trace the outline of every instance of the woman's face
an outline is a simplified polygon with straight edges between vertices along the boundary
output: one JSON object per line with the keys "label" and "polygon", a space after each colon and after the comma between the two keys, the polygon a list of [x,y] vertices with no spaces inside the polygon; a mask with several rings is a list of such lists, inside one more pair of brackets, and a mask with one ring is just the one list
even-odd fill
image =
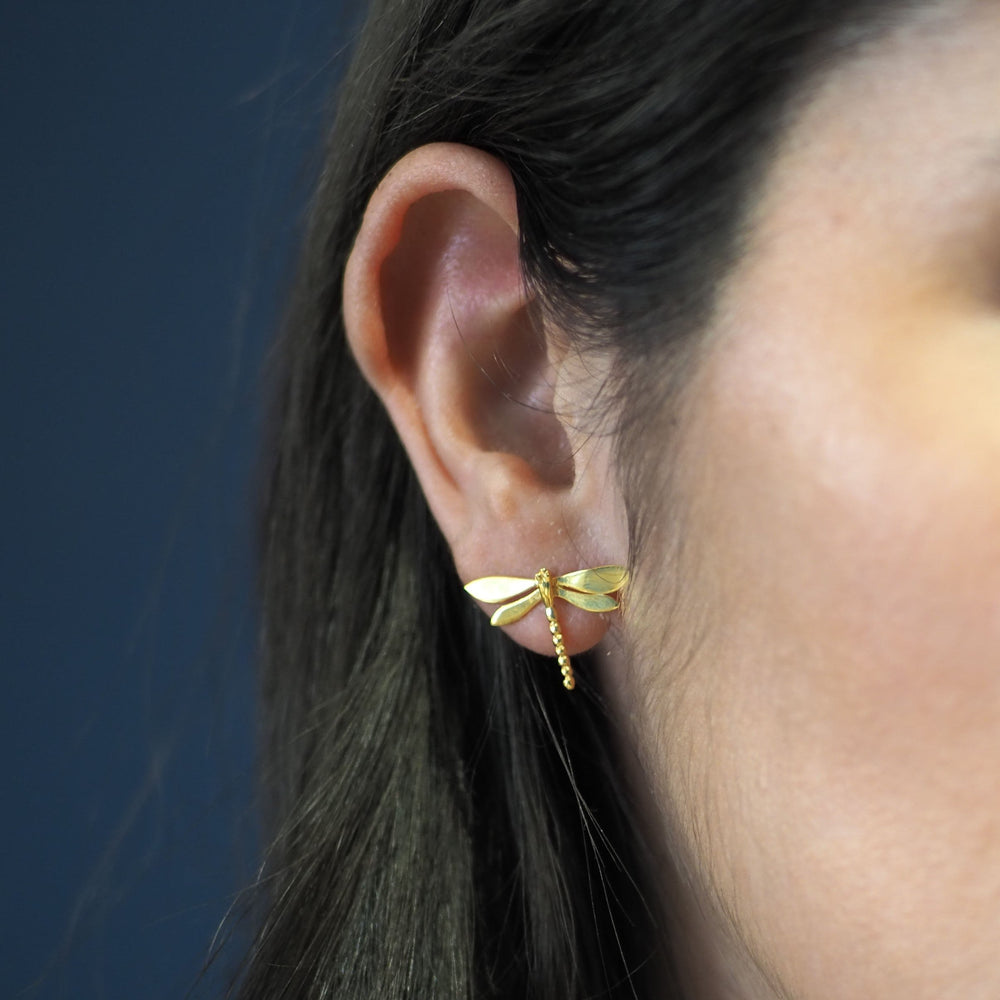
{"label": "woman's face", "polygon": [[[676,570],[689,620],[661,625],[653,610],[637,632],[635,721],[664,831],[690,873],[692,899],[708,900],[704,921],[706,963],[741,987],[708,995],[989,1000],[1000,998],[1000,3],[945,4],[829,76],[791,128],[760,200],[748,251],[727,288],[702,363],[686,395],[665,508],[683,511],[683,542]],[[682,667],[661,651],[687,649]],[[656,608],[656,594],[645,593],[635,606]]]}

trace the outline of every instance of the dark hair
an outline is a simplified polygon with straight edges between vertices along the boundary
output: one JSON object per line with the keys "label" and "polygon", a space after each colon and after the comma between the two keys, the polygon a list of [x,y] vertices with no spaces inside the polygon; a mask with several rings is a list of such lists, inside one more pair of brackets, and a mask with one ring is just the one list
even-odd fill
{"label": "dark hair", "polygon": [[[567,697],[549,661],[514,646],[466,597],[397,436],[347,351],[340,313],[343,268],[373,188],[396,160],[423,143],[446,140],[478,146],[506,163],[516,184],[524,277],[541,310],[585,348],[613,344],[629,398],[662,407],[665,371],[677,369],[712,307],[714,291],[738,254],[744,215],[797,95],[830,61],[885,26],[892,3],[866,0],[375,0],[343,85],[281,350],[282,367],[264,517],[261,592],[263,612],[262,677],[266,829],[272,842],[262,878],[260,922],[236,992],[241,998],[584,997],[641,996],[646,968],[655,969],[658,996],[669,996],[672,963],[656,901],[644,891],[647,863],[599,690],[582,658],[579,691]],[[636,402],[618,424],[627,482],[636,422]]]}

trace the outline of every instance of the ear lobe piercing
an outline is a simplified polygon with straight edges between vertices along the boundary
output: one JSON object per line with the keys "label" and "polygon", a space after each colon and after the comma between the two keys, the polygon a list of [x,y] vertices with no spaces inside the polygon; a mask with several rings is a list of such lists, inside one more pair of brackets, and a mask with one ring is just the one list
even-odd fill
{"label": "ear lobe piercing", "polygon": [[490,619],[492,626],[503,626],[518,621],[539,603],[543,604],[565,689],[572,690],[575,686],[575,679],[569,657],[566,651],[554,604],[555,596],[589,612],[610,612],[620,607],[616,597],[629,580],[628,570],[615,564],[573,572],[553,579],[548,569],[542,567],[532,579],[500,576],[479,578],[465,585],[465,590],[476,599],[488,604],[501,604]]}

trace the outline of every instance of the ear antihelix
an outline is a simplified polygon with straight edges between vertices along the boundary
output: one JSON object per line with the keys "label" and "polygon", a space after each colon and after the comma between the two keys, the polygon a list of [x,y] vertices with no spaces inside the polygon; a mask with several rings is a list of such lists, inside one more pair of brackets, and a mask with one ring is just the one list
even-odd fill
{"label": "ear antihelix", "polygon": [[492,614],[491,624],[499,627],[514,623],[522,618],[541,602],[543,606],[565,689],[575,689],[575,678],[558,619],[555,602],[558,598],[586,611],[598,613],[613,611],[619,607],[620,594],[628,582],[629,574],[626,568],[616,565],[606,565],[600,567],[575,571],[554,578],[545,566],[538,570],[533,579],[503,576],[483,577],[466,584],[465,590],[482,603],[502,605]]}

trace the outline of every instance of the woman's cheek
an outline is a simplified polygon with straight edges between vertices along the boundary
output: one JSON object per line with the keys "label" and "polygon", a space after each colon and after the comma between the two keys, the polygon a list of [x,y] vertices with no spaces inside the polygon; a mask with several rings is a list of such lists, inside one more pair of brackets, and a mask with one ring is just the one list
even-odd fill
{"label": "woman's cheek", "polygon": [[[907,322],[905,352],[881,323],[868,331],[858,314],[841,330],[776,323],[723,340],[701,375],[687,438],[689,542],[683,579],[703,588],[712,623],[682,683],[691,757],[683,763],[687,823],[729,900],[766,954],[786,956],[788,981],[802,985],[805,996],[854,997],[912,979],[910,996],[942,996],[946,981],[971,984],[1000,932],[1000,450],[1000,395],[989,383],[990,366],[963,336],[922,336]],[[677,767],[664,765],[674,796],[678,795]]]}

